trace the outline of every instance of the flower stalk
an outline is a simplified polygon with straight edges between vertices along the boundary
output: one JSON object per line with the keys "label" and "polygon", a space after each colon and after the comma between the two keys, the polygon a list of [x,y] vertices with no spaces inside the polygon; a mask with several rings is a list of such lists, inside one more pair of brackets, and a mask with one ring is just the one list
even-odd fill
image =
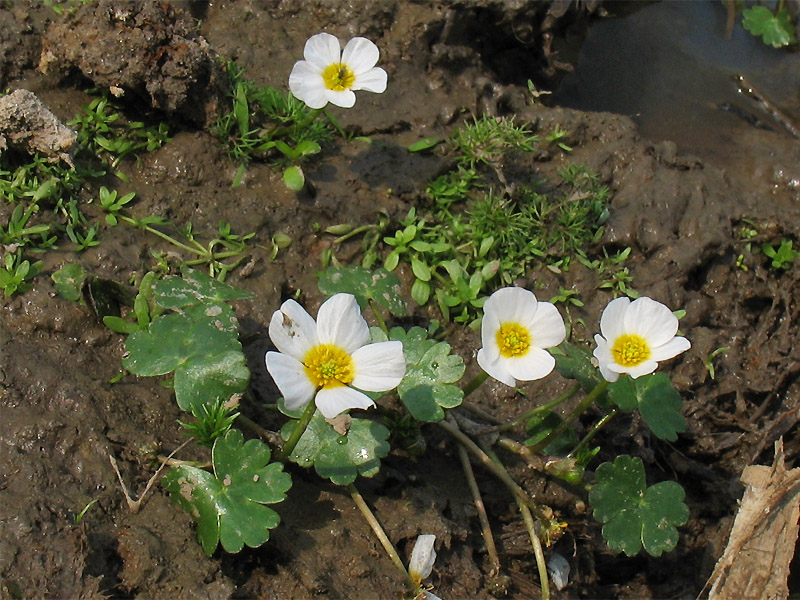
{"label": "flower stalk", "polygon": [[306,406],[295,428],[289,438],[280,451],[277,456],[277,461],[286,462],[307,428],[316,410],[316,406],[314,402],[309,402]]}

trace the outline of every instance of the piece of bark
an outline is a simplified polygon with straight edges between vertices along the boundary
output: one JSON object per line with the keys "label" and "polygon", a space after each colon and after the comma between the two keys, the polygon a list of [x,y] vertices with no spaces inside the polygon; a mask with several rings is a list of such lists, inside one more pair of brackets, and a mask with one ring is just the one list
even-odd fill
{"label": "piece of bark", "polygon": [[749,466],[744,469],[741,479],[746,487],[725,551],[719,560],[703,591],[711,585],[708,600],[775,600],[788,598],[789,591],[787,581],[798,535],[798,521],[800,517],[800,468],[785,469],[783,443],[781,438],[775,445],[775,457],[772,466]]}

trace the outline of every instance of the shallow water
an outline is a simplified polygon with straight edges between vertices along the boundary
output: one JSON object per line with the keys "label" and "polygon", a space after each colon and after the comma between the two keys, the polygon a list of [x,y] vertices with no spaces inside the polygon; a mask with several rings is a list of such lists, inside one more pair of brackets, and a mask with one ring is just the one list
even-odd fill
{"label": "shallow water", "polygon": [[[769,100],[800,124],[800,53],[768,47],[742,29],[740,16],[730,38],[726,39],[726,11],[720,2],[672,2],[649,4],[625,17],[598,20],[590,28],[575,71],[567,76],[553,96],[555,104],[583,110],[612,112],[629,116],[637,123],[641,135],[653,141],[671,140],[677,143],[679,152],[692,154],[713,165],[752,179],[780,179],[772,160],[776,150],[795,156],[800,143],[748,97],[738,91],[734,76],[741,73]],[[784,178],[797,177],[796,166],[789,161],[782,169]],[[743,118],[757,119],[757,127]]]}

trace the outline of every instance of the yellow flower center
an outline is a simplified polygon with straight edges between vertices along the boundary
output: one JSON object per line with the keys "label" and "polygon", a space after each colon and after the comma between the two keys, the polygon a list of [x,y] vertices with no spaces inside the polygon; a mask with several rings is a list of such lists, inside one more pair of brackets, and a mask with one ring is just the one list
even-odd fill
{"label": "yellow flower center", "polygon": [[615,341],[611,351],[616,363],[624,367],[633,367],[638,365],[647,360],[650,356],[651,352],[648,344],[646,340],[640,336],[635,334],[622,334]]}
{"label": "yellow flower center", "polygon": [[521,356],[527,354],[531,344],[531,337],[528,329],[514,322],[508,322],[502,324],[498,330],[496,336],[496,341],[502,356],[508,358]]}
{"label": "yellow flower center", "polygon": [[346,89],[350,89],[353,85],[355,80],[355,74],[345,63],[333,63],[324,69],[322,76],[326,87],[331,90],[336,91],[342,91]]}
{"label": "yellow flower center", "polygon": [[309,350],[303,361],[307,376],[317,388],[331,388],[348,384],[354,380],[354,367],[352,359],[343,349],[331,344],[320,344]]}

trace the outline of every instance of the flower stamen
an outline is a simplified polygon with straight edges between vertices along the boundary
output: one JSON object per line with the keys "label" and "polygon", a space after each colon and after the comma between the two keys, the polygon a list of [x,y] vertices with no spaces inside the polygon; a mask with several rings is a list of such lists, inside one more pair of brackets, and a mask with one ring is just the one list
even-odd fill
{"label": "flower stamen", "polygon": [[320,344],[309,350],[303,361],[306,372],[312,383],[318,388],[330,388],[350,384],[354,378],[354,366],[352,358],[343,349],[331,344]]}
{"label": "flower stamen", "polygon": [[501,325],[496,334],[496,340],[501,356],[508,358],[523,356],[527,353],[531,345],[531,337],[528,329],[517,323],[511,322],[506,322]]}
{"label": "flower stamen", "polygon": [[611,351],[617,364],[627,368],[634,367],[649,359],[651,353],[650,348],[646,340],[641,336],[634,334],[621,334],[615,341]]}
{"label": "flower stamen", "polygon": [[323,70],[322,76],[325,86],[332,91],[343,91],[352,87],[355,81],[355,74],[352,69],[342,62],[337,63],[332,63]]}

